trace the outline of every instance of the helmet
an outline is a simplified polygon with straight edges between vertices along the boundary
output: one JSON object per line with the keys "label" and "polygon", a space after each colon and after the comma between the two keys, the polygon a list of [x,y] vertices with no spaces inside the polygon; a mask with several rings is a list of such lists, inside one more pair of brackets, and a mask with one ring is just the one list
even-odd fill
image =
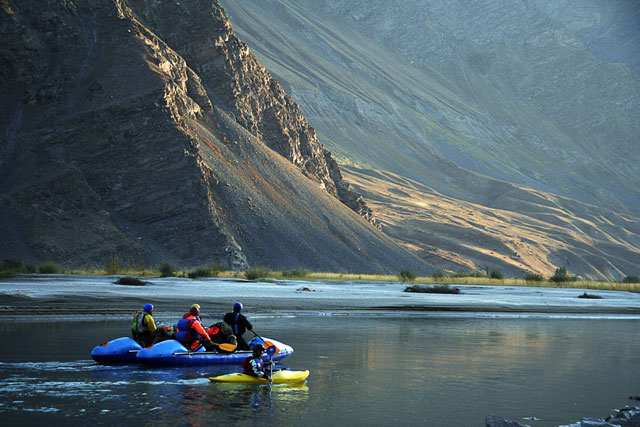
{"label": "helmet", "polygon": [[260,344],[258,344],[253,347],[253,354],[256,354],[264,352],[264,347]]}
{"label": "helmet", "polygon": [[197,316],[199,316],[200,312],[200,306],[197,304],[193,304],[190,309],[189,313],[192,315]]}
{"label": "helmet", "polygon": [[238,302],[236,302],[233,307],[233,311],[235,312],[239,312],[242,311],[243,307],[242,303]]}
{"label": "helmet", "polygon": [[145,304],[143,308],[143,311],[147,313],[151,313],[151,310],[154,308],[152,304]]}

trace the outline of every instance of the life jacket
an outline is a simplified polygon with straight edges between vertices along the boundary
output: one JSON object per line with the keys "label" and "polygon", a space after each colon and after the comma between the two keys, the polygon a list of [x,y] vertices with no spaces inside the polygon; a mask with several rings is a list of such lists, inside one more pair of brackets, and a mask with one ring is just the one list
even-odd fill
{"label": "life jacket", "polygon": [[148,313],[143,311],[139,311],[135,313],[133,317],[132,330],[138,333],[150,332],[149,331],[149,329],[144,322],[145,316],[151,315]]}
{"label": "life jacket", "polygon": [[177,324],[178,331],[176,334],[176,339],[181,342],[189,345],[200,339],[200,334],[196,332],[193,328],[193,323],[198,320],[196,316],[189,316],[191,317],[181,319]]}
{"label": "life jacket", "polygon": [[233,329],[236,336],[238,336],[238,321],[240,314],[240,312],[236,312],[238,313],[235,313],[234,320]]}
{"label": "life jacket", "polygon": [[251,376],[257,376],[253,369],[251,362],[253,360],[258,368],[258,370],[262,372],[264,368],[263,362],[261,357],[256,357],[252,355],[253,356],[249,356],[243,361],[243,365],[242,363],[244,373]]}

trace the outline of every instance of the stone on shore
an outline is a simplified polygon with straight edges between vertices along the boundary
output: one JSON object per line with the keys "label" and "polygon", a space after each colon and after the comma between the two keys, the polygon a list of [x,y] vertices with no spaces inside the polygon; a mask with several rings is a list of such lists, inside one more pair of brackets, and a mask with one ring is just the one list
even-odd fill
{"label": "stone on shore", "polygon": [[485,427],[528,427],[528,426],[519,422],[511,420],[505,419],[496,415],[490,414],[485,417]]}

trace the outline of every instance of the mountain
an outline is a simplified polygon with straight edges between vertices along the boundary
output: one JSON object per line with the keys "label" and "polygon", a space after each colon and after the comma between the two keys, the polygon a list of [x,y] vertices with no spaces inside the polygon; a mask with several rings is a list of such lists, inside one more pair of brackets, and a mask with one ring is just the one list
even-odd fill
{"label": "mountain", "polygon": [[[463,0],[348,0],[249,0],[241,2],[222,0],[236,31],[285,89],[299,102],[303,113],[341,164],[359,167],[364,176],[368,169],[405,178],[459,203],[460,210],[469,205],[505,211],[534,220],[538,212],[531,200],[546,199],[561,204],[563,214],[552,219],[573,228],[561,218],[571,217],[589,224],[593,210],[624,219],[624,227],[612,231],[610,249],[600,248],[595,260],[572,238],[559,247],[544,248],[546,262],[520,265],[515,273],[532,270],[546,273],[562,265],[573,265],[583,277],[612,279],[639,272],[640,247],[634,235],[640,206],[639,168],[640,148],[640,83],[638,72],[638,2],[611,2],[603,0],[514,2],[502,0],[486,0],[470,3]],[[451,251],[442,266],[478,269],[487,266],[504,267],[504,261],[494,257],[474,262],[464,261],[466,251]],[[426,260],[437,260],[437,248],[449,239],[448,230],[425,227],[423,231],[435,237],[415,251]],[[545,228],[549,240],[564,240],[565,231],[554,226]],[[411,248],[410,229],[392,235]],[[382,215],[390,222],[392,209]],[[383,204],[372,203],[377,213]]]}
{"label": "mountain", "polygon": [[469,171],[585,202],[625,211],[640,208],[640,194],[637,186],[640,85],[630,65],[600,61],[578,37],[536,3],[487,0],[469,5],[467,1],[387,1],[249,0],[245,2],[223,1],[240,36],[251,46],[260,60],[301,104],[304,113],[325,141],[340,157],[410,177],[450,195],[470,201],[481,201],[473,189],[464,186]]}
{"label": "mountain", "polygon": [[173,3],[144,0],[99,0],[77,3],[62,0],[50,2],[3,0],[0,4],[0,97],[0,136],[0,257],[18,257],[31,262],[50,260],[69,266],[100,265],[114,256],[133,266],[152,265],[165,261],[187,267],[216,262],[235,270],[257,265],[281,269],[302,267],[317,270],[396,271],[403,267],[429,272],[427,265],[380,232],[370,209],[342,178],[339,167],[300,112],[299,106],[258,62],[247,45],[238,38],[218,1],[185,0]]}
{"label": "mountain", "polygon": [[86,3],[0,0],[0,258],[15,257],[31,262],[50,260],[69,266],[100,265],[115,256],[134,267],[167,261],[186,268],[215,262],[236,270],[254,266],[371,272],[496,269],[517,277],[529,271],[550,275],[560,265],[585,278],[616,279],[640,272],[638,157],[639,104],[637,4],[602,0],[536,0],[532,2],[415,0],[246,0],[241,2],[209,1],[94,0]]}

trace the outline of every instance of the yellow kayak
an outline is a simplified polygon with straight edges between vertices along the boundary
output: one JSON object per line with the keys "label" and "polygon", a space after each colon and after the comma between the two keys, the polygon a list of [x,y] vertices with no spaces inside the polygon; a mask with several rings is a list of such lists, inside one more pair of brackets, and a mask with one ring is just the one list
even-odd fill
{"label": "yellow kayak", "polygon": [[[270,382],[264,378],[260,378],[240,373],[232,373],[230,374],[222,375],[214,377],[209,377],[210,381],[215,382],[237,383],[252,384],[269,384]],[[274,372],[272,376],[273,384],[288,384],[297,383],[305,380],[309,375],[309,370],[299,371],[282,370],[280,371]]]}

